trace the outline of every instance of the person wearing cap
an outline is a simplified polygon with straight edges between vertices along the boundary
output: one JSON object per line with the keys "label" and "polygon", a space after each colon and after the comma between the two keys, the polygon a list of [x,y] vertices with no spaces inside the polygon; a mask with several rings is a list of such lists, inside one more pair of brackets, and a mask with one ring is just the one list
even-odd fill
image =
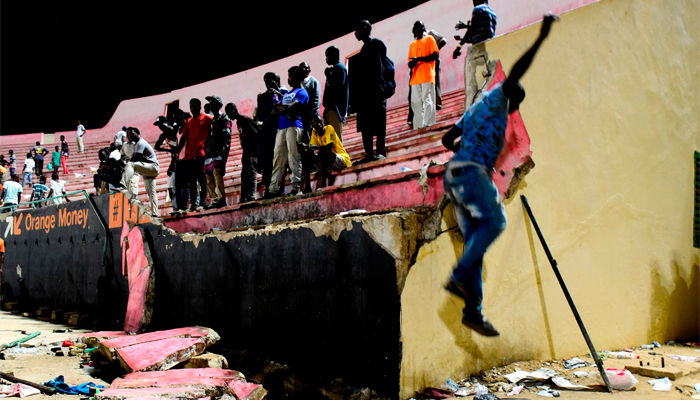
{"label": "person wearing cap", "polygon": [[127,127],[127,137],[129,141],[134,143],[133,154],[130,159],[126,163],[120,184],[119,186],[123,189],[129,183],[136,172],[143,176],[144,182],[144,186],[150,201],[151,214],[158,217],[158,201],[155,180],[160,171],[159,164],[154,151],[148,142],[141,138],[139,129],[133,127]]}
{"label": "person wearing cap", "polygon": [[434,125],[436,121],[435,82],[435,66],[439,51],[437,43],[433,36],[426,34],[426,30],[422,21],[416,21],[412,29],[415,40],[410,45],[408,56],[409,61],[408,66],[412,70],[410,82],[411,96],[411,108],[414,114],[413,125],[413,129],[419,129],[425,127]]}
{"label": "person wearing cap", "polygon": [[257,161],[259,137],[261,132],[261,128],[252,118],[239,114],[237,107],[234,103],[228,103],[225,107],[225,113],[231,120],[235,121],[238,129],[240,144],[243,151],[241,161],[242,165],[241,178],[241,193],[239,202],[242,203],[255,200],[255,194],[257,190]]}
{"label": "person wearing cap", "polygon": [[[192,117],[188,118],[185,122],[177,153],[180,154],[181,150],[185,147],[184,158],[181,162],[185,177],[183,187],[180,191],[177,201],[179,205],[178,208],[182,211],[186,211],[187,207],[188,195],[190,202],[190,210],[195,211],[199,211],[203,210],[206,203],[207,189],[207,182],[204,170],[205,148],[206,141],[209,135],[209,131],[212,119],[210,115],[201,112],[202,110],[201,101],[197,98],[191,98],[189,105]],[[198,190],[198,183],[201,190]]]}
{"label": "person wearing cap", "polygon": [[[176,193],[176,174],[178,158],[177,147],[177,127],[170,124],[167,117],[159,115],[154,123],[162,132],[157,140],[154,148],[157,151],[165,152],[170,154],[171,158],[170,164],[167,170],[167,174],[168,178],[167,183],[168,193],[173,206],[173,213],[179,213],[179,208],[177,204]],[[162,147],[165,142],[168,147]]]}
{"label": "person wearing cap", "polygon": [[117,132],[114,138],[114,142],[119,150],[121,150],[124,141],[126,137],[126,128],[125,126],[118,132]]}
{"label": "person wearing cap", "polygon": [[205,146],[205,153],[204,170],[206,175],[211,203],[207,208],[217,208],[226,206],[226,193],[223,178],[229,153],[231,141],[232,120],[222,110],[223,104],[222,100],[218,95],[206,96],[213,118],[210,127],[209,134]]}

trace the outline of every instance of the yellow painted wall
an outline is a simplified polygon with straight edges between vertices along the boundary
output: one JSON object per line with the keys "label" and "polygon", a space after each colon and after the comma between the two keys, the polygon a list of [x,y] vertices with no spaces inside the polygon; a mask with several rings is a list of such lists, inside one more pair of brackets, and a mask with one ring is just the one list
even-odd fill
{"label": "yellow painted wall", "polygon": [[[700,273],[698,251],[692,247],[693,189],[693,151],[700,146],[700,5],[693,0],[604,0],[563,15],[522,81],[528,95],[520,108],[531,138],[536,167],[526,178],[518,194],[526,194],[596,348],[615,349],[651,342],[693,337],[699,334]],[[461,251],[460,235],[446,233],[422,248],[408,276],[402,296],[402,333],[401,398],[409,398],[418,390],[499,365],[523,359],[559,359],[589,352],[518,196],[507,204],[508,228],[487,253],[485,264],[485,289],[484,312],[502,333],[495,339],[481,337],[460,325],[462,303],[442,289]],[[533,42],[539,31],[539,24],[490,41],[486,47],[492,59],[501,59],[506,71]]]}

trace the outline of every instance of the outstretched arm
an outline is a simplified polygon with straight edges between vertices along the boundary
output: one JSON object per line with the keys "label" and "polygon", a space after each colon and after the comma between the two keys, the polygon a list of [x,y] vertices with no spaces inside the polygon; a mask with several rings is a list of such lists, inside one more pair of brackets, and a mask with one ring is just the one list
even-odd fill
{"label": "outstretched arm", "polygon": [[513,93],[513,89],[517,86],[518,82],[523,76],[530,66],[540,46],[549,34],[553,22],[558,21],[559,17],[553,14],[547,14],[544,18],[540,34],[537,40],[532,46],[515,64],[503,85],[504,94],[508,96]]}

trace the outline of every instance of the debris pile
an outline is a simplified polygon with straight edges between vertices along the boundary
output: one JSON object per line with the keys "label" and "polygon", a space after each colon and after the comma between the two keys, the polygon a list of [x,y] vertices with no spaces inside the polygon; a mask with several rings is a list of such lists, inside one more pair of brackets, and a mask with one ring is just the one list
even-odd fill
{"label": "debris pile", "polygon": [[74,340],[86,346],[94,346],[99,354],[129,373],[113,381],[111,386],[95,395],[95,400],[156,399],[187,400],[198,399],[247,400],[263,400],[268,392],[259,384],[247,382],[243,374],[233,370],[225,369],[229,365],[224,357],[214,354],[203,354],[206,348],[217,342],[221,337],[212,329],[201,327],[187,327],[135,335],[130,335],[123,332],[97,332],[78,335]]}

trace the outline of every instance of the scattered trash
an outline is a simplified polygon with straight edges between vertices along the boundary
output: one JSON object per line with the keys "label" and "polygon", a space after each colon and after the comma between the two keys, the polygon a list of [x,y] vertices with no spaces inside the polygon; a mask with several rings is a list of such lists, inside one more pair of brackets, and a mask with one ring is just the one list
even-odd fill
{"label": "scattered trash", "polygon": [[700,383],[698,383],[694,385],[695,390],[700,394]]}
{"label": "scattered trash", "polygon": [[481,395],[488,394],[488,388],[481,384],[477,384],[475,387],[474,392],[475,396],[479,396]]}
{"label": "scattered trash", "polygon": [[493,394],[486,393],[488,394],[476,395],[474,398],[474,400],[498,400],[498,397],[497,397]]}
{"label": "scattered trash", "polygon": [[590,390],[591,388],[587,386],[574,384],[568,380],[562,377],[559,377],[555,376],[551,378],[551,380],[557,387],[572,390]]}
{"label": "scattered trash", "polygon": [[420,186],[422,186],[423,192],[424,197],[425,197],[429,188],[428,181],[428,168],[433,164],[432,160],[429,164],[424,164],[420,171],[420,176],[417,183]]}
{"label": "scattered trash", "polygon": [[72,332],[72,330],[70,329],[55,329],[54,328],[53,333],[63,333]]}
{"label": "scattered trash", "polygon": [[473,392],[470,388],[466,386],[462,386],[457,383],[450,378],[448,378],[445,387],[449,390],[456,396],[463,396],[461,397],[467,396],[471,394],[473,394]]}
{"label": "scattered trash", "polygon": [[454,397],[454,396],[452,392],[448,390],[431,387],[427,387],[429,388],[425,388],[423,393],[424,395],[434,399],[445,399],[449,398]]}
{"label": "scattered trash", "polygon": [[611,358],[626,359],[633,359],[638,358],[640,357],[631,352],[622,351],[618,352],[611,352],[607,351],[603,353],[607,353]]}
{"label": "scattered trash", "polygon": [[68,340],[64,340],[62,344],[62,347],[68,347],[75,346],[75,345],[72,341]]}
{"label": "scattered trash", "polygon": [[344,216],[349,215],[364,214],[368,212],[366,210],[356,209],[352,209],[354,210],[344,211],[336,215],[339,216]]}
{"label": "scattered trash", "polygon": [[656,379],[647,381],[648,383],[652,385],[653,390],[662,391],[670,391],[672,384],[669,378],[664,378],[660,379]]}
{"label": "scattered trash", "polygon": [[52,380],[44,383],[43,385],[51,388],[55,388],[58,392],[62,394],[77,395],[83,395],[90,396],[94,395],[94,390],[92,394],[91,393],[90,388],[105,389],[105,386],[101,385],[97,385],[91,382],[80,384],[82,385],[70,386],[64,382],[64,377],[61,375]]}
{"label": "scattered trash", "polygon": [[402,165],[401,170],[402,172],[413,171],[413,169],[403,166]]}
{"label": "scattered trash", "polygon": [[0,385],[0,398],[7,397],[19,397],[21,398],[34,395],[42,393],[38,389],[19,383],[11,385]]}
{"label": "scattered trash", "polygon": [[80,178],[85,177],[85,174],[82,174],[76,173],[74,174],[76,178]]}
{"label": "scattered trash", "polygon": [[589,373],[585,371],[576,371],[575,370],[574,375],[579,378],[583,378],[589,376]]}
{"label": "scattered trash", "polygon": [[5,351],[6,353],[19,354],[36,354],[36,348],[12,348]]}
{"label": "scattered trash", "polygon": [[642,345],[641,348],[645,350],[649,350],[654,348],[657,347],[652,344],[648,344],[650,345]]}
{"label": "scattered trash", "polygon": [[531,373],[526,371],[517,371],[504,376],[509,382],[513,383],[517,383],[522,380],[531,381],[544,381],[556,375],[556,371],[546,368],[540,368],[540,369]]}
{"label": "scattered trash", "polygon": [[[4,349],[15,347],[41,334],[41,332],[37,331],[22,338],[16,341],[0,346],[2,348],[6,348]],[[23,332],[24,335],[27,332]]]}
{"label": "scattered trash", "polygon": [[540,396],[547,397],[560,397],[560,392],[555,390],[550,389],[546,389],[536,393]]}
{"label": "scattered trash", "polygon": [[519,385],[515,387],[511,390],[511,391],[507,393],[507,396],[514,396],[520,394],[525,387],[524,385]]}
{"label": "scattered trash", "polygon": [[574,357],[574,358],[565,361],[565,368],[568,369],[572,369],[589,366],[587,365],[589,364],[578,357]]}
{"label": "scattered trash", "polygon": [[[613,389],[620,390],[629,390],[633,388],[638,382],[638,381],[632,374],[629,370],[623,369],[617,369],[607,368],[606,372],[609,381]],[[599,372],[595,371],[590,374],[590,375],[597,378],[600,384],[605,384]]]}
{"label": "scattered trash", "polygon": [[693,357],[677,355],[669,355],[668,357],[671,359],[679,361],[694,362],[700,362],[700,357]]}
{"label": "scattered trash", "polygon": [[654,341],[652,342],[655,347],[659,348],[662,346],[656,341]]}

